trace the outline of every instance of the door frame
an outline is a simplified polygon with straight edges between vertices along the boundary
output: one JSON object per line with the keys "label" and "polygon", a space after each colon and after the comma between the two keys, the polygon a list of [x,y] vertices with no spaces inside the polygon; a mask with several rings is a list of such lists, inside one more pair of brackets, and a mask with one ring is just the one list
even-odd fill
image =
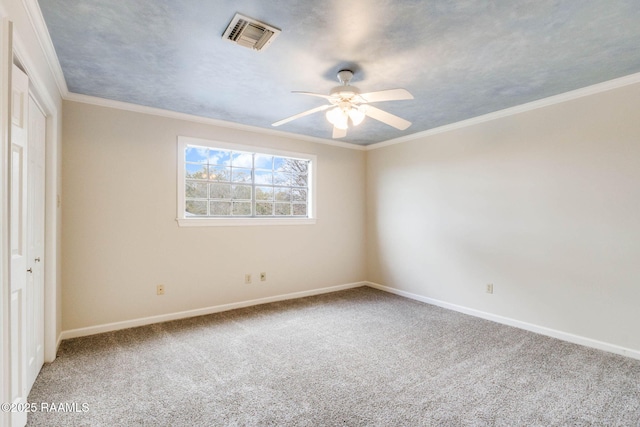
{"label": "door frame", "polygon": [[[45,331],[44,354],[45,362],[52,362],[55,358],[60,341],[61,325],[61,220],[60,198],[61,190],[61,122],[62,97],[59,92],[51,91],[51,82],[46,80],[50,73],[56,75],[50,67],[44,66],[37,52],[30,53],[30,47],[36,49],[30,41],[26,44],[4,9],[0,4],[0,178],[0,261],[0,312],[2,317],[0,324],[0,365],[2,381],[0,387],[0,403],[9,401],[11,381],[10,336],[10,272],[9,263],[10,255],[8,219],[9,215],[8,190],[8,155],[10,144],[11,120],[9,114],[11,102],[11,66],[14,61],[18,62],[30,78],[32,94],[41,107],[46,117],[45,156],[45,267],[44,271],[45,287]],[[10,413],[0,411],[0,425],[10,425]]]}
{"label": "door frame", "polygon": [[[10,282],[9,267],[10,253],[9,228],[8,224],[9,214],[9,193],[8,188],[9,182],[8,153],[10,145],[11,125],[10,111],[11,97],[11,74],[13,57],[12,50],[13,43],[12,34],[12,23],[6,18],[2,18],[0,25],[0,108],[0,156],[0,216],[0,304],[2,318],[0,320],[0,360],[2,379],[0,387],[0,403],[10,402],[11,390],[11,380],[12,376],[11,365]],[[4,411],[0,411],[0,425],[11,425],[11,413]]]}
{"label": "door frame", "polygon": [[44,317],[45,321],[44,332],[44,359],[45,363],[54,361],[60,343],[61,323],[61,269],[60,260],[61,242],[59,233],[61,229],[61,211],[60,207],[61,181],[61,163],[60,159],[61,149],[61,133],[60,112],[58,107],[46,88],[31,58],[21,44],[14,42],[13,51],[13,56],[29,77],[30,83],[30,92],[44,113],[46,118],[45,151],[45,223],[44,286]]}

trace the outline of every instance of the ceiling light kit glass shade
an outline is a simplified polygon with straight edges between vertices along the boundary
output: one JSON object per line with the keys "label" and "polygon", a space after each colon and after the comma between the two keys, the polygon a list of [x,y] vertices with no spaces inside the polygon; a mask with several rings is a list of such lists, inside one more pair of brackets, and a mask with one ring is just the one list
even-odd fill
{"label": "ceiling light kit glass shade", "polygon": [[364,106],[357,106],[357,107],[345,102],[327,111],[326,116],[327,120],[336,128],[345,130],[348,129],[349,119],[354,126],[359,125],[365,118]]}

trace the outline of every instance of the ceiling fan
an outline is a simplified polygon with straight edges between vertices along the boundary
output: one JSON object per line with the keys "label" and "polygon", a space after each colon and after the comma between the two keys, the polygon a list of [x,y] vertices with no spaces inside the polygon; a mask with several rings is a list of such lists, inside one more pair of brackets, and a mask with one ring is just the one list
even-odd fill
{"label": "ceiling fan", "polygon": [[410,126],[411,122],[377,108],[369,104],[376,102],[414,99],[412,95],[406,90],[401,88],[365,93],[360,93],[359,88],[349,85],[354,73],[350,70],[342,70],[337,73],[337,77],[342,85],[332,88],[329,95],[300,91],[292,91],[294,93],[319,97],[326,99],[329,103],[303,112],[273,123],[272,126],[279,126],[299,118],[318,112],[327,110],[326,115],[327,120],[333,125],[333,138],[341,138],[346,136],[349,124],[356,126],[362,122],[366,116],[401,130],[405,130]]}

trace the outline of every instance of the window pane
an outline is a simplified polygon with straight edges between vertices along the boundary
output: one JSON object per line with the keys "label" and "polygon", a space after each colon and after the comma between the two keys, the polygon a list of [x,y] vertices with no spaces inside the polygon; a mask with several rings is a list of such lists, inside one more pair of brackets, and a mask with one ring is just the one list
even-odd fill
{"label": "window pane", "polygon": [[210,215],[215,216],[227,216],[231,214],[231,202],[211,201],[210,204]]}
{"label": "window pane", "polygon": [[290,180],[290,175],[286,173],[281,172],[277,172],[275,173],[274,174],[274,184],[279,185],[291,185]]}
{"label": "window pane", "polygon": [[210,166],[210,181],[226,182],[230,181],[230,168],[226,167]]}
{"label": "window pane", "polygon": [[207,180],[207,166],[199,164],[193,164],[187,163],[185,166],[185,177],[192,179],[200,179]]}
{"label": "window pane", "polygon": [[256,200],[273,200],[273,195],[274,191],[273,187],[256,187],[256,195],[255,193]]}
{"label": "window pane", "polygon": [[258,184],[266,184],[270,185],[273,184],[273,174],[272,172],[260,171],[255,171],[255,183]]}
{"label": "window pane", "polygon": [[187,162],[200,163],[207,163],[207,155],[208,149],[203,147],[196,147],[188,146],[185,150],[185,159]]}
{"label": "window pane", "polygon": [[275,215],[280,215],[280,216],[284,215],[288,216],[291,215],[291,204],[287,203],[276,203],[275,206]]}
{"label": "window pane", "polygon": [[273,164],[273,156],[266,155],[262,154],[257,154],[256,152],[255,157],[255,165],[254,167],[258,169],[263,169],[272,170]]}
{"label": "window pane", "polygon": [[209,184],[209,198],[214,199],[231,199],[231,185],[227,184]]}
{"label": "window pane", "polygon": [[233,152],[232,155],[231,165],[235,167],[249,168],[253,168],[253,157],[252,153]]}
{"label": "window pane", "polygon": [[293,209],[293,215],[296,216],[306,216],[307,214],[307,205],[305,204],[294,204],[292,205]]}
{"label": "window pane", "polygon": [[207,187],[207,183],[202,182],[198,182],[188,181],[185,188],[185,196],[188,198],[208,198]]}
{"label": "window pane", "polygon": [[213,165],[228,166],[230,165],[231,157],[231,152],[222,150],[210,150],[209,155],[209,163]]}
{"label": "window pane", "polygon": [[282,171],[286,170],[286,161],[287,159],[280,157],[274,157],[274,170],[278,171]]}
{"label": "window pane", "polygon": [[308,206],[311,195],[309,185],[311,161],[268,154],[243,151],[242,146],[237,150],[233,149],[204,147],[187,145],[185,149],[184,176],[183,184],[184,193],[180,191],[185,210],[185,217],[292,217],[308,217]]}
{"label": "window pane", "polygon": [[286,170],[287,170],[294,173],[301,173],[306,174],[308,170],[308,161],[304,160],[291,159],[287,159],[287,163],[286,161],[287,166]]}
{"label": "window pane", "polygon": [[275,189],[275,200],[278,201],[287,201],[287,202],[291,200],[291,193],[290,189],[286,188],[279,188]]}
{"label": "window pane", "polygon": [[251,202],[233,202],[233,215],[238,216],[244,216],[251,215]]}
{"label": "window pane", "polygon": [[270,203],[264,202],[257,202],[256,205],[256,215],[261,216],[269,216],[273,215],[273,203],[269,202]]}
{"label": "window pane", "polygon": [[306,187],[308,182],[308,175],[306,174],[292,174],[291,179],[292,185],[303,187]]}
{"label": "window pane", "polygon": [[306,202],[307,198],[307,190],[305,189],[292,189],[292,199],[294,202],[297,201]]}
{"label": "window pane", "polygon": [[207,216],[207,201],[186,201],[185,206],[185,211],[187,216],[192,216],[196,215],[201,216]]}
{"label": "window pane", "polygon": [[243,182],[250,183],[251,181],[251,169],[245,169],[233,168],[232,171],[232,181],[235,182]]}
{"label": "window pane", "polygon": [[236,199],[251,200],[252,188],[250,185],[233,185],[232,191],[233,197],[233,199]]}

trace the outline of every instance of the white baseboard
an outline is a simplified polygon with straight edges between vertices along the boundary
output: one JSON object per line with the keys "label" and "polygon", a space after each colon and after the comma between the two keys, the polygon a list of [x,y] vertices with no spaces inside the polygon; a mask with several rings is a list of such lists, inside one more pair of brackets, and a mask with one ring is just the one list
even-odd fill
{"label": "white baseboard", "polygon": [[63,340],[141,326],[216,313],[241,308],[274,302],[334,292],[363,286],[367,286],[415,300],[488,320],[577,344],[640,360],[640,351],[545,327],[454,304],[371,282],[365,281],[292,293],[233,303],[180,312],[142,318],[63,331],[58,338],[57,348]]}
{"label": "white baseboard", "polygon": [[426,303],[477,317],[551,337],[577,344],[640,360],[640,351],[627,348],[581,336],[533,324],[462,306],[431,298],[371,282],[366,282],[367,286],[377,289]]}
{"label": "white baseboard", "polygon": [[58,352],[59,349],[63,339],[63,333],[65,332],[61,332],[58,336],[56,341],[55,350],[53,354],[53,358],[49,359],[50,358],[45,358],[45,363],[51,363],[56,359]]}
{"label": "white baseboard", "polygon": [[359,287],[367,286],[369,282],[357,282],[353,283],[311,290],[279,295],[257,299],[214,306],[198,309],[154,316],[129,320],[75,329],[63,331],[59,337],[58,344],[63,340],[113,331],[169,321],[211,314],[241,308],[273,302],[281,301],[328,293]]}

